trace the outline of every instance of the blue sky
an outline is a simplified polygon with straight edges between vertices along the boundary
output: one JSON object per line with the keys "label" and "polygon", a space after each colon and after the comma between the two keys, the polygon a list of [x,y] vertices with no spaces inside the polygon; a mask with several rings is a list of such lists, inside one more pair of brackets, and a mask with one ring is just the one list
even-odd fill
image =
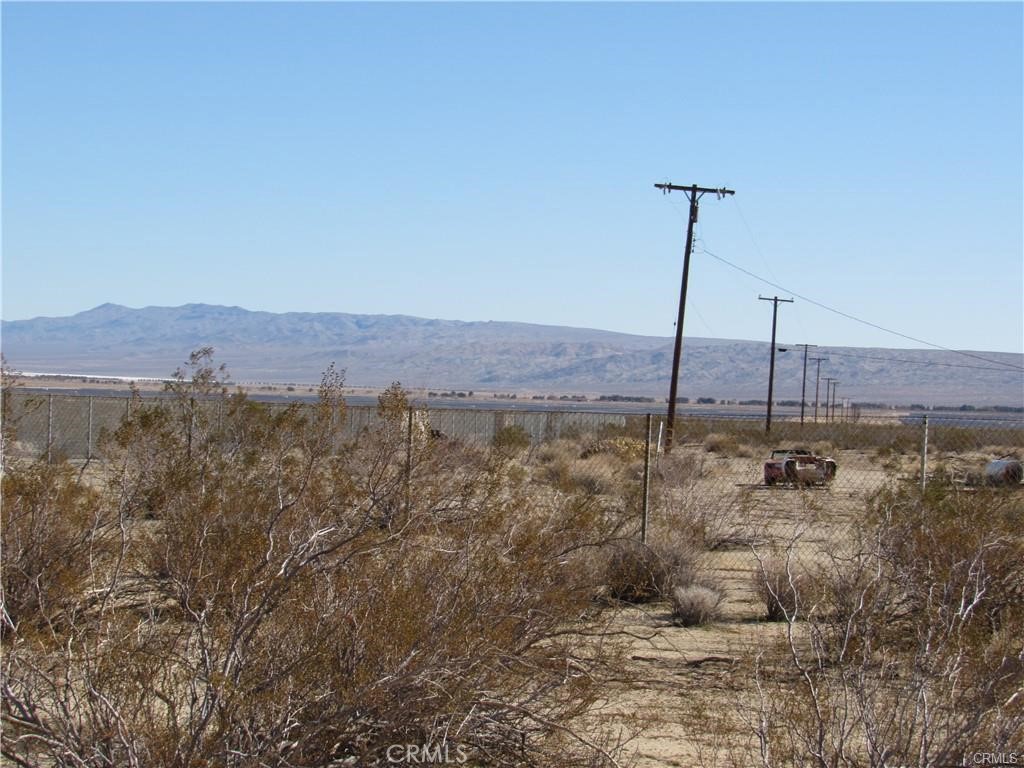
{"label": "blue sky", "polygon": [[[675,318],[685,229],[685,197],[658,194],[655,182],[732,187],[736,198],[702,203],[686,326],[687,335],[763,339],[769,334],[770,306],[756,296],[784,294],[713,260],[704,249],[808,297],[884,326],[950,347],[1021,352],[1024,347],[1024,204],[1021,3],[570,4],[25,4],[4,2],[3,22],[3,318],[71,314],[108,301],[134,306],[208,302],[274,311],[333,311],[562,324],[670,336]],[[780,339],[794,343],[908,347],[916,345],[799,302],[780,308]]]}

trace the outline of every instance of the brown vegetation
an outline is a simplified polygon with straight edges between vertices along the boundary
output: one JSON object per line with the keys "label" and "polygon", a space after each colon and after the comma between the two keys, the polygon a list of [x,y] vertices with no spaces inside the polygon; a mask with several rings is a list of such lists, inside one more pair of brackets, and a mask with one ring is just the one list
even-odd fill
{"label": "brown vegetation", "polygon": [[6,461],[3,479],[3,755],[17,765],[268,765],[381,764],[389,744],[445,744],[489,765],[600,764],[612,761],[617,742],[579,728],[578,718],[592,708],[615,651],[588,638],[603,631],[592,601],[599,588],[586,561],[590,552],[621,536],[621,511],[588,494],[532,496],[501,450],[475,450],[434,440],[406,440],[406,402],[398,386],[381,396],[378,425],[349,445],[336,445],[336,425],[343,413],[339,374],[327,371],[316,409],[259,407],[241,395],[226,396],[208,350],[200,350],[177,376],[167,401],[139,401],[105,447],[100,490],[94,490],[66,465]]}

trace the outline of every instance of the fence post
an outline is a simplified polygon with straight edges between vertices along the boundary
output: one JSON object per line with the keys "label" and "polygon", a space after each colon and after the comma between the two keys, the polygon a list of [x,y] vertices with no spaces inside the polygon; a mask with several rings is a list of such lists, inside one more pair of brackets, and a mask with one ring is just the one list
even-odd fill
{"label": "fence post", "polygon": [[48,402],[47,415],[47,443],[46,447],[47,465],[52,463],[53,424],[53,394],[49,393],[47,401]]}
{"label": "fence post", "polygon": [[650,461],[652,441],[652,414],[648,413],[646,419],[646,432],[642,506],[641,531],[641,543],[646,545],[647,537],[649,510],[650,468]]}
{"label": "fence post", "polygon": [[88,415],[87,438],[86,460],[89,461],[92,457],[91,451],[93,442],[93,396],[88,396]]}
{"label": "fence post", "polygon": [[927,456],[928,444],[928,416],[924,414],[923,419],[921,458],[921,489],[923,493],[926,488]]}

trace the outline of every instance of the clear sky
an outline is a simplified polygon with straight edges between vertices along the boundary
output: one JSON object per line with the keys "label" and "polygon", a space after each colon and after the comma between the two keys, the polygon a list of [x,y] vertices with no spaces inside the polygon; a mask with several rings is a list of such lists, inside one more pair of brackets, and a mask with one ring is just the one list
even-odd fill
{"label": "clear sky", "polygon": [[[707,250],[798,293],[887,327],[950,347],[1021,352],[1024,342],[1022,3],[690,4],[353,4],[30,4],[2,3],[3,318],[72,314],[108,301],[136,307],[203,302],[274,311],[332,311],[561,324],[672,336],[685,235],[685,197],[657,193],[655,182],[732,187],[736,197],[702,203],[686,324],[687,335],[766,339],[772,310],[757,294],[789,296],[711,259]],[[917,346],[798,301],[780,308],[780,340],[826,345]]]}

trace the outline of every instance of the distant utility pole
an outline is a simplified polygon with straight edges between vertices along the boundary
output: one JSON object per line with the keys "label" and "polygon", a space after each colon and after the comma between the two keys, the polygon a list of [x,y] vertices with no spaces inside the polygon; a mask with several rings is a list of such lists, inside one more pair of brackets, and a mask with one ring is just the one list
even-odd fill
{"label": "distant utility pole", "polygon": [[670,453],[673,443],[679,367],[681,359],[684,317],[690,259],[692,247],[694,225],[698,219],[698,201],[704,194],[713,193],[720,199],[725,196],[736,194],[733,190],[723,188],[717,189],[700,187],[696,185],[684,186],[669,184],[655,184],[654,186],[667,194],[673,191],[681,191],[685,193],[690,202],[690,206],[677,322],[666,428],[665,453]]}
{"label": "distant utility pole", "polygon": [[826,385],[826,396],[825,419],[827,423],[829,420],[829,415],[830,389],[831,383],[833,379],[829,377],[825,377]]}
{"label": "distant utility pole", "polygon": [[771,423],[773,392],[773,385],[775,361],[776,345],[777,311],[779,303],[793,303],[794,299],[781,299],[777,296],[769,298],[758,295],[759,300],[769,301],[773,302],[773,313],[771,339],[770,368],[768,388],[768,398],[766,416],[766,424],[765,428],[766,434],[770,433]]}
{"label": "distant utility pole", "polygon": [[803,346],[804,350],[803,363],[803,374],[801,396],[801,413],[800,422],[802,426],[804,422],[805,407],[806,381],[808,355],[808,347],[813,346],[817,347],[817,345],[807,344],[797,345],[799,346]]}
{"label": "distant utility pole", "polygon": [[835,422],[835,408],[837,387],[839,382],[840,381],[836,379],[832,379],[832,410],[831,421]]}
{"label": "distant utility pole", "polygon": [[820,368],[821,362],[829,360],[826,358],[817,357],[819,358],[809,358],[817,363],[817,365],[815,399],[814,422],[817,423],[818,417],[819,391],[820,381]]}

